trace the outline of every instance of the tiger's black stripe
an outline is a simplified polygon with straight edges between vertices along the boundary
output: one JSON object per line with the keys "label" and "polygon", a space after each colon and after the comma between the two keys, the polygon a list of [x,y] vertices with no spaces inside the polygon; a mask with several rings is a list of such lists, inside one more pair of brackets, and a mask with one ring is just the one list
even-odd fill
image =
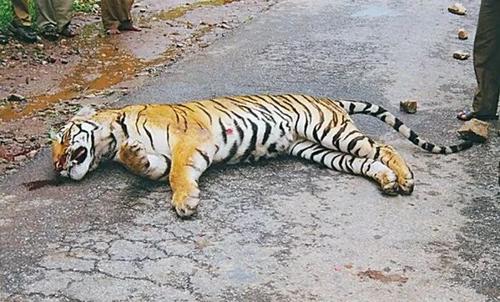
{"label": "tiger's black stripe", "polygon": [[155,150],[155,147],[153,139],[151,132],[147,129],[146,125],[147,121],[147,119],[144,119],[144,121],[142,125],[143,128],[145,132],[149,139],[152,149]]}

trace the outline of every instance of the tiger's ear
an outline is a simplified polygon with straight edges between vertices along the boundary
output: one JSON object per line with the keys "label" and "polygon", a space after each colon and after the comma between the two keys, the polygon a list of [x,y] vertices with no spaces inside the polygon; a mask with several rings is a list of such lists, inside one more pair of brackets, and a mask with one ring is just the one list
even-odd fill
{"label": "tiger's ear", "polygon": [[88,119],[93,116],[96,112],[96,110],[89,106],[85,106],[81,108],[71,120],[72,121],[84,120]]}

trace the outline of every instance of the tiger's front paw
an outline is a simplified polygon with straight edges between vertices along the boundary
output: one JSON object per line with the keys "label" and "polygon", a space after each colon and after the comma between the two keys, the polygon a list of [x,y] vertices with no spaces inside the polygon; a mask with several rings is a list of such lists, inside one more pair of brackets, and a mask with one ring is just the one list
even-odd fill
{"label": "tiger's front paw", "polygon": [[149,168],[150,164],[147,157],[147,152],[145,148],[142,143],[136,140],[131,140],[129,139],[122,144],[119,151],[119,157],[122,162],[126,164],[127,167],[131,169],[135,172],[139,173]]}
{"label": "tiger's front paw", "polygon": [[398,187],[397,178],[394,172],[392,171],[385,171],[383,172],[377,173],[376,177],[378,181],[380,184],[382,192],[385,194],[393,196],[398,194]]}
{"label": "tiger's front paw", "polygon": [[191,194],[179,193],[174,193],[172,200],[172,207],[175,208],[177,215],[181,217],[186,218],[192,216],[196,211],[200,200],[198,196],[199,196],[199,191],[197,190]]}

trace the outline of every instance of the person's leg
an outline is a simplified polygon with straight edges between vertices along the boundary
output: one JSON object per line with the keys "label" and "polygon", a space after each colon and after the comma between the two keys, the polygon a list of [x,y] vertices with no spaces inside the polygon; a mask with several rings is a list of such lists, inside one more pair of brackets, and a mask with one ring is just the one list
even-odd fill
{"label": "person's leg", "polygon": [[120,25],[120,21],[117,17],[116,12],[118,10],[122,0],[101,0],[101,13],[104,30],[109,34],[119,34],[118,26]]}
{"label": "person's leg", "polygon": [[37,0],[38,12],[37,17],[37,21],[38,29],[42,37],[48,40],[54,41],[59,38],[57,27],[57,21],[55,15],[55,8],[57,4],[52,0]]}
{"label": "person's leg", "polygon": [[32,26],[31,18],[29,12],[29,1],[27,0],[12,0],[13,9],[14,13],[14,18],[13,22],[17,25],[21,26],[30,27]]}
{"label": "person's leg", "polygon": [[54,9],[53,5],[52,0],[37,0],[37,18],[36,22],[39,29],[42,29],[47,26],[50,25],[56,26],[56,22],[54,16]]}
{"label": "person's leg", "polygon": [[485,116],[496,116],[499,97],[500,83],[500,20],[499,16],[500,10],[500,1],[494,0],[482,0],[480,10],[478,23],[474,45],[474,67],[478,84],[478,88],[473,103],[473,111],[478,117]]}
{"label": "person's leg", "polygon": [[18,39],[27,42],[33,43],[37,41],[37,37],[35,32],[31,28],[32,24],[31,19],[29,12],[29,0],[12,0],[13,12],[14,12],[13,21],[9,25],[7,29],[14,36]]}
{"label": "person's leg", "polygon": [[52,0],[54,4],[54,12],[55,18],[57,25],[58,32],[65,36],[73,37],[76,34],[70,26],[71,20],[73,15],[72,8],[72,0]]}
{"label": "person's leg", "polygon": [[122,3],[122,7],[126,8],[126,11],[125,9],[121,12],[120,19],[120,24],[118,28],[119,30],[130,31],[141,31],[141,29],[135,26],[134,26],[132,18],[131,11],[134,1],[135,0],[122,0],[121,3]]}

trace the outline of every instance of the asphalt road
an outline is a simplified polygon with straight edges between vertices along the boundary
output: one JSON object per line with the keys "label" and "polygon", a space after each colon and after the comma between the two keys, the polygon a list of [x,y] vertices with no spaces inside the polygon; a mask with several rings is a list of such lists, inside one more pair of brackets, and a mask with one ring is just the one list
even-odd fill
{"label": "asphalt road", "polygon": [[[448,156],[430,155],[418,149],[376,119],[360,118],[360,127],[375,138],[395,146],[408,161],[416,175],[415,191],[412,196],[385,197],[380,194],[375,184],[365,179],[324,169],[316,165],[294,159],[282,159],[263,163],[211,169],[201,180],[202,200],[197,217],[181,221],[168,206],[171,193],[168,185],[145,181],[128,173],[117,165],[106,165],[80,181],[28,192],[21,183],[51,177],[49,152],[44,152],[17,174],[2,179],[0,186],[0,301],[21,301],[310,301],[500,301],[500,222],[498,178],[500,139],[495,133],[489,142],[462,153]],[[382,105],[396,113],[420,134],[433,142],[454,143],[458,141],[455,131],[461,124],[454,117],[455,111],[469,106],[475,83],[471,61],[456,61],[450,57],[457,48],[471,51],[479,1],[463,1],[469,12],[466,16],[450,15],[443,1],[382,1],[290,0],[282,2],[200,53],[172,66],[160,76],[123,99],[122,104],[149,102],[172,102],[227,94],[297,92],[370,101]],[[415,116],[398,113],[398,102],[407,98],[419,99],[419,111]],[[473,36],[467,41],[456,40],[456,29],[465,27]]]}

